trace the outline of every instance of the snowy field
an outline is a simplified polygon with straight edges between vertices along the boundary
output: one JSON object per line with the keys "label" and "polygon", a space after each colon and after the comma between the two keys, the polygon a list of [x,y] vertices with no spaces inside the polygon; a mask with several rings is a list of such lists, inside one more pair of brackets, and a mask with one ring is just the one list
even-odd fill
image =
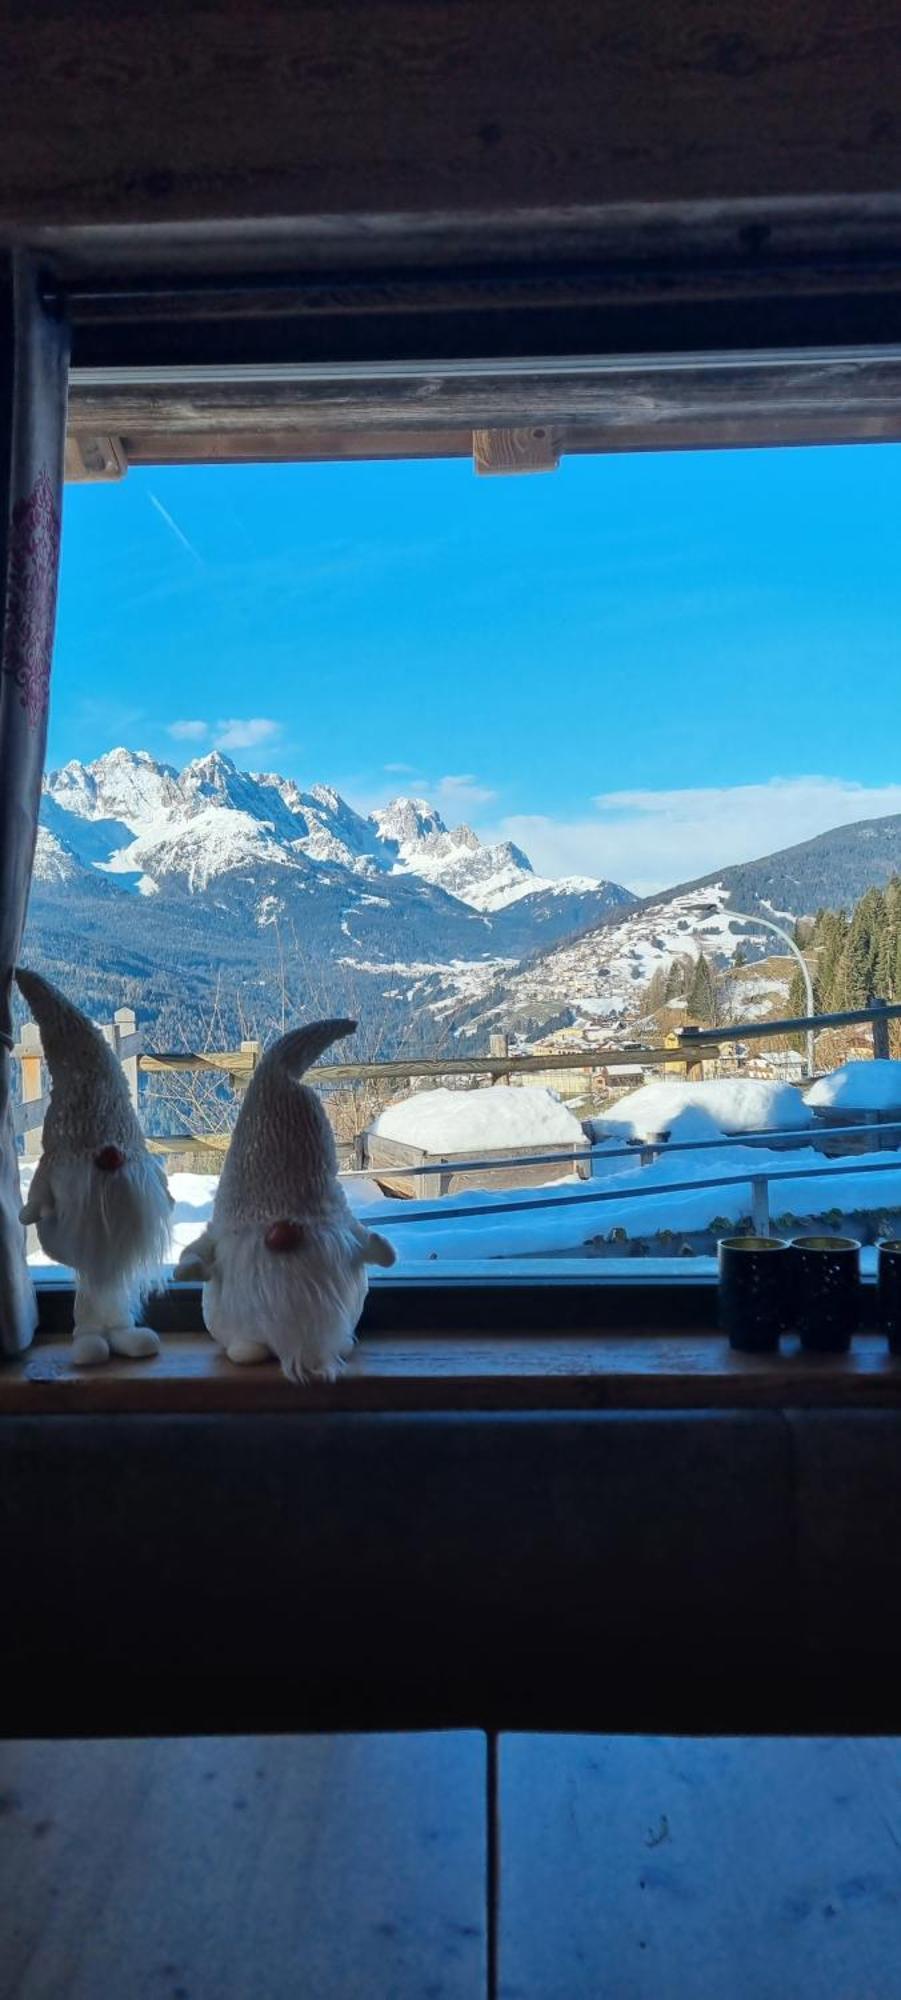
{"label": "snowy field", "polygon": [[[708,1231],[713,1224],[732,1226],[751,1212],[750,1174],[771,1171],[788,1177],[771,1185],[770,1201],[775,1222],[790,1214],[799,1224],[824,1216],[901,1210],[901,1152],[855,1156],[853,1166],[831,1161],[822,1177],[804,1179],[803,1169],[824,1167],[823,1155],[810,1147],[791,1152],[726,1144],[698,1153],[664,1155],[645,1169],[615,1160],[603,1171],[603,1152],[596,1161],[596,1176],[588,1183],[574,1177],[523,1192],[457,1194],[440,1202],[386,1200],[369,1178],[343,1181],[352,1207],[393,1241],[400,1266],[495,1259],[588,1255],[615,1230],[632,1240],[668,1231],[679,1238]],[[169,1181],[173,1197],[173,1263],[211,1215],[217,1180],[210,1175],[174,1174]],[[719,1174],[735,1177],[730,1184],[705,1188],[696,1184]],[[28,1260],[37,1265],[49,1262],[36,1247]],[[870,1175],[860,1171],[870,1164],[888,1170]],[[27,1187],[31,1170],[23,1171],[23,1188]]]}
{"label": "snowy field", "polygon": [[[589,1254],[597,1241],[620,1229],[630,1240],[669,1231],[679,1237],[707,1231],[715,1221],[731,1226],[750,1213],[750,1174],[770,1171],[789,1176],[771,1186],[771,1210],[776,1221],[789,1214],[800,1224],[825,1215],[901,1211],[901,1152],[855,1156],[853,1166],[831,1161],[821,1178],[804,1179],[804,1167],[824,1167],[823,1155],[809,1147],[790,1153],[724,1144],[722,1149],[662,1157],[646,1169],[616,1162],[589,1182],[572,1178],[522,1192],[458,1194],[436,1202],[384,1199],[370,1179],[344,1181],[352,1207],[393,1241],[400,1265]],[[216,1183],[214,1176],[176,1173],[169,1181],[173,1197],[173,1263],[211,1215]],[[738,1177],[731,1185],[703,1188],[696,1183],[718,1174]],[[28,1259],[37,1266],[49,1262],[37,1247]],[[860,1171],[870,1164],[888,1169],[873,1176]],[[31,1172],[24,1170],[23,1189]],[[597,1201],[598,1193],[614,1199]]]}

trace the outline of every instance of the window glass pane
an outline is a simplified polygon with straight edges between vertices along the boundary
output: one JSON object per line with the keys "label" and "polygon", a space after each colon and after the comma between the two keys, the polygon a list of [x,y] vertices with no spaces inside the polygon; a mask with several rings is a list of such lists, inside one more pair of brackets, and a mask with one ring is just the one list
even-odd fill
{"label": "window glass pane", "polygon": [[[542,474],[485,478],[471,457],[311,464],[145,466],[68,487],[48,774],[24,957],[103,1024],[136,1015],[141,1118],[171,1177],[175,1254],[207,1217],[242,1091],[260,1050],[297,1021],[350,1015],[358,1030],[325,1056],[360,1072],[321,1079],[349,1200],[395,1244],[400,1265],[440,1278],[467,1266],[614,1273],[625,1260],[691,1260],[709,1272],[718,1234],[752,1226],[793,1234],[823,1220],[870,1243],[901,1221],[901,1028],[891,1019],[756,1036],[759,1024],[901,1001],[901,690],[895,661],[901,592],[893,541],[901,489],[901,447],[572,455]],[[42,1080],[26,1061],[21,1118],[24,1186],[39,1147]]]}

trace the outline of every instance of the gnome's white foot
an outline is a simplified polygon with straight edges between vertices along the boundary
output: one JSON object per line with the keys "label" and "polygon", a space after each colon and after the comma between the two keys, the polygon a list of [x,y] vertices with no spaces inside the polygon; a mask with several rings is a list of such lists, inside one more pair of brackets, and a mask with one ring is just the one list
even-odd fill
{"label": "gnome's white foot", "polygon": [[129,1325],[108,1330],[106,1337],[113,1354],[130,1358],[146,1358],[158,1355],[161,1345],[159,1335],[150,1327]]}
{"label": "gnome's white foot", "polygon": [[72,1359],[76,1366],[92,1366],[101,1365],[110,1359],[110,1349],[107,1340],[99,1333],[76,1332],[73,1338]]}
{"label": "gnome's white foot", "polygon": [[159,1336],[149,1327],[133,1325],[129,1287],[121,1282],[89,1285],[82,1280],[77,1289],[74,1307],[74,1332],[73,1359],[77,1365],[90,1366],[109,1361],[110,1352],[128,1358],[147,1358],[160,1353]]}
{"label": "gnome's white foot", "polygon": [[227,1358],[235,1365],[256,1365],[272,1358],[271,1351],[266,1345],[248,1339],[232,1341],[226,1349]]}

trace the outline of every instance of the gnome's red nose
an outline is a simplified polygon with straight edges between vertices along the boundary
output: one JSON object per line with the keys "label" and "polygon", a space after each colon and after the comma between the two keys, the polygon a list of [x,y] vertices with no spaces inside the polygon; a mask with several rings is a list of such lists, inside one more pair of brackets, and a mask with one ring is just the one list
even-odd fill
{"label": "gnome's red nose", "polygon": [[270,1250],[279,1253],[289,1252],[295,1249],[301,1241],[302,1231],[299,1225],[286,1219],[274,1222],[267,1230],[264,1239],[266,1247]]}
{"label": "gnome's red nose", "polygon": [[94,1165],[103,1172],[115,1172],[125,1164],[125,1154],[116,1146],[111,1144],[103,1147],[94,1154]]}

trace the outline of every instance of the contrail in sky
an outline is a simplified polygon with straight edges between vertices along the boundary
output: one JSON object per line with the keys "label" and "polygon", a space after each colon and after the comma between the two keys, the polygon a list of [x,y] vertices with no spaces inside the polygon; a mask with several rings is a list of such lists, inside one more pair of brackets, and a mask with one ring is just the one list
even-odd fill
{"label": "contrail in sky", "polygon": [[203,566],[203,558],[154,492],[148,490],[147,498],[172,532],[197,563]]}

